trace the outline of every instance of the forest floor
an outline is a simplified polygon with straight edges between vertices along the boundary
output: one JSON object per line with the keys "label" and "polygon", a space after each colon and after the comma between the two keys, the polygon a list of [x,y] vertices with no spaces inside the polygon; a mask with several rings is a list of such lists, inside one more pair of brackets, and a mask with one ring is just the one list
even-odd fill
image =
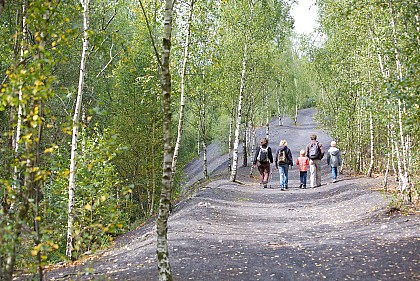
{"label": "forest floor", "polygon": [[[174,280],[338,280],[420,280],[420,217],[417,211],[392,212],[391,203],[395,198],[380,191],[381,179],[340,175],[338,182],[332,183],[324,158],[322,186],[314,189],[300,189],[298,171],[295,166],[289,172],[289,189],[283,192],[278,187],[279,173],[274,170],[270,188],[265,189],[260,186],[257,177],[249,177],[250,167],[239,167],[237,182],[230,182],[226,171],[227,155],[222,155],[214,144],[209,147],[209,169],[211,173],[211,180],[197,184],[195,192],[175,205],[168,224],[169,253]],[[157,280],[157,267],[155,222],[152,220],[140,228],[118,237],[112,247],[83,261],[46,271],[47,280]],[[288,118],[281,127],[275,119],[270,125],[270,145],[275,152],[281,137],[287,140],[295,158],[308,142],[310,133],[317,133],[320,141],[328,149],[331,138],[314,126],[314,109],[300,110],[297,127]],[[187,167],[186,186],[191,186],[202,177],[200,158]],[[258,130],[258,138],[265,135],[265,127]]]}

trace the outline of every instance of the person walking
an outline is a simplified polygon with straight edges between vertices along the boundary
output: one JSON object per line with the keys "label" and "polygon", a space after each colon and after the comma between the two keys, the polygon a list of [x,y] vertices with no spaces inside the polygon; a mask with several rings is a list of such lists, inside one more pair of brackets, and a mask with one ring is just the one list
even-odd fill
{"label": "person walking", "polygon": [[260,176],[260,184],[262,184],[264,188],[267,188],[267,185],[270,173],[270,163],[273,163],[273,157],[271,148],[268,145],[268,140],[265,138],[261,138],[260,141],[260,145],[256,150],[253,161],[253,167],[257,166]]}
{"label": "person walking", "polygon": [[287,141],[283,139],[283,140],[280,141],[278,150],[277,150],[275,158],[275,163],[276,167],[279,171],[279,175],[280,185],[281,190],[285,190],[288,189],[288,175],[289,165],[292,169],[293,165],[293,160],[291,151],[288,147],[287,145]]}
{"label": "person walking", "polygon": [[306,149],[306,153],[305,155],[309,158],[310,174],[310,184],[311,188],[313,188],[321,186],[321,160],[325,154],[325,150],[323,146],[320,142],[317,141],[317,137],[314,133],[310,136],[311,142],[307,145]]}
{"label": "person walking", "polygon": [[342,161],[340,151],[336,146],[336,142],[335,141],[331,141],[329,151],[328,149],[327,156],[327,163],[331,168],[332,177],[332,181],[334,184],[337,180],[338,168],[342,165]]}
{"label": "person walking", "polygon": [[309,158],[305,156],[305,150],[301,149],[303,150],[300,150],[300,155],[297,159],[296,162],[296,166],[297,164],[299,168],[300,178],[300,188],[302,188],[306,189],[307,179],[307,173],[309,165]]}

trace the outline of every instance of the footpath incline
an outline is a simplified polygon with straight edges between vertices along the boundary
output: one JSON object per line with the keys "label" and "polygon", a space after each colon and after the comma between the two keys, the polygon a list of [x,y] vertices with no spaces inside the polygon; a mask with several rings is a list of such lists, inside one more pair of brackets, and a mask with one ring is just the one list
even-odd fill
{"label": "footpath incline", "polygon": [[[338,183],[331,183],[329,169],[323,164],[323,185],[314,189],[299,189],[299,175],[296,167],[289,171],[289,189],[282,192],[278,186],[278,172],[274,171],[271,188],[263,189],[255,178],[249,178],[250,167],[239,167],[238,183],[229,182],[226,172],[227,155],[221,155],[213,144],[209,149],[209,164],[212,180],[202,186],[193,196],[178,203],[169,219],[169,249],[174,280],[241,280],[246,281],[265,280],[420,280],[420,219],[418,214],[387,213],[391,198],[377,190],[382,179],[376,178],[352,177],[340,175]],[[59,268],[47,272],[47,280],[135,280],[142,281],[157,280],[156,236],[154,220],[144,226],[119,237],[112,248],[80,264]],[[315,133],[327,149],[331,139],[315,127],[313,119],[314,109],[300,111],[297,127],[287,118],[283,127],[275,119],[270,125],[270,145],[275,151],[281,138],[287,139],[295,159],[308,142],[310,133]],[[200,180],[201,172],[200,158],[187,167],[186,186]],[[266,134],[262,127],[258,132],[258,138]]]}

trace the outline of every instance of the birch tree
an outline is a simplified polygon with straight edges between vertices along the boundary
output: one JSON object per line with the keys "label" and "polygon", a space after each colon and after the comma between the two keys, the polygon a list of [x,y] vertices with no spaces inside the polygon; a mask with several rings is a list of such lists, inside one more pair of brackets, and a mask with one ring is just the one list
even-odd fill
{"label": "birch tree", "polygon": [[66,256],[70,259],[72,259],[74,232],[74,222],[75,218],[74,209],[75,200],[76,180],[77,147],[77,144],[79,132],[79,122],[81,113],[82,99],[85,85],[86,63],[89,53],[89,37],[88,33],[89,27],[89,0],[81,0],[81,4],[83,8],[83,32],[81,60],[80,61],[79,78],[77,95],[74,110],[72,122],[72,135],[71,154],[69,174],[68,201],[68,214],[67,233]]}
{"label": "birch tree", "polygon": [[176,167],[181,141],[183,130],[185,103],[186,74],[190,43],[191,29],[192,20],[194,8],[194,4],[195,0],[191,0],[189,7],[189,14],[187,22],[187,30],[185,40],[184,50],[182,63],[181,74],[181,91],[179,113],[178,121],[177,138],[175,144],[172,165],[172,184],[174,179],[176,171]]}
{"label": "birch tree", "polygon": [[164,152],[163,163],[162,188],[160,197],[158,217],[156,222],[157,228],[157,250],[159,281],[169,281],[173,279],[170,265],[168,249],[167,226],[171,203],[172,181],[172,162],[173,158],[172,135],[172,122],[171,99],[171,86],[170,59],[171,43],[172,23],[174,8],[174,1],[170,0],[165,0],[164,27],[162,49],[162,58],[160,66],[160,79],[163,98],[163,109],[164,115],[163,124]]}

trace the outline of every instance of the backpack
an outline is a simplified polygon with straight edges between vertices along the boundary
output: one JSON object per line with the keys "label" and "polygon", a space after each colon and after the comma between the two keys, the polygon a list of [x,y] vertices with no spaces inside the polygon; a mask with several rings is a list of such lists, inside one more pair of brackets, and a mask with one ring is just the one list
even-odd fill
{"label": "backpack", "polygon": [[309,147],[309,151],[308,156],[310,159],[320,159],[321,153],[318,142],[314,142],[316,143],[311,143]]}
{"label": "backpack", "polygon": [[280,151],[278,155],[278,164],[287,164],[287,160],[286,151],[285,149],[281,151]]}
{"label": "backpack", "polygon": [[260,149],[257,159],[260,162],[269,162],[268,155],[268,147],[266,148],[260,147]]}

